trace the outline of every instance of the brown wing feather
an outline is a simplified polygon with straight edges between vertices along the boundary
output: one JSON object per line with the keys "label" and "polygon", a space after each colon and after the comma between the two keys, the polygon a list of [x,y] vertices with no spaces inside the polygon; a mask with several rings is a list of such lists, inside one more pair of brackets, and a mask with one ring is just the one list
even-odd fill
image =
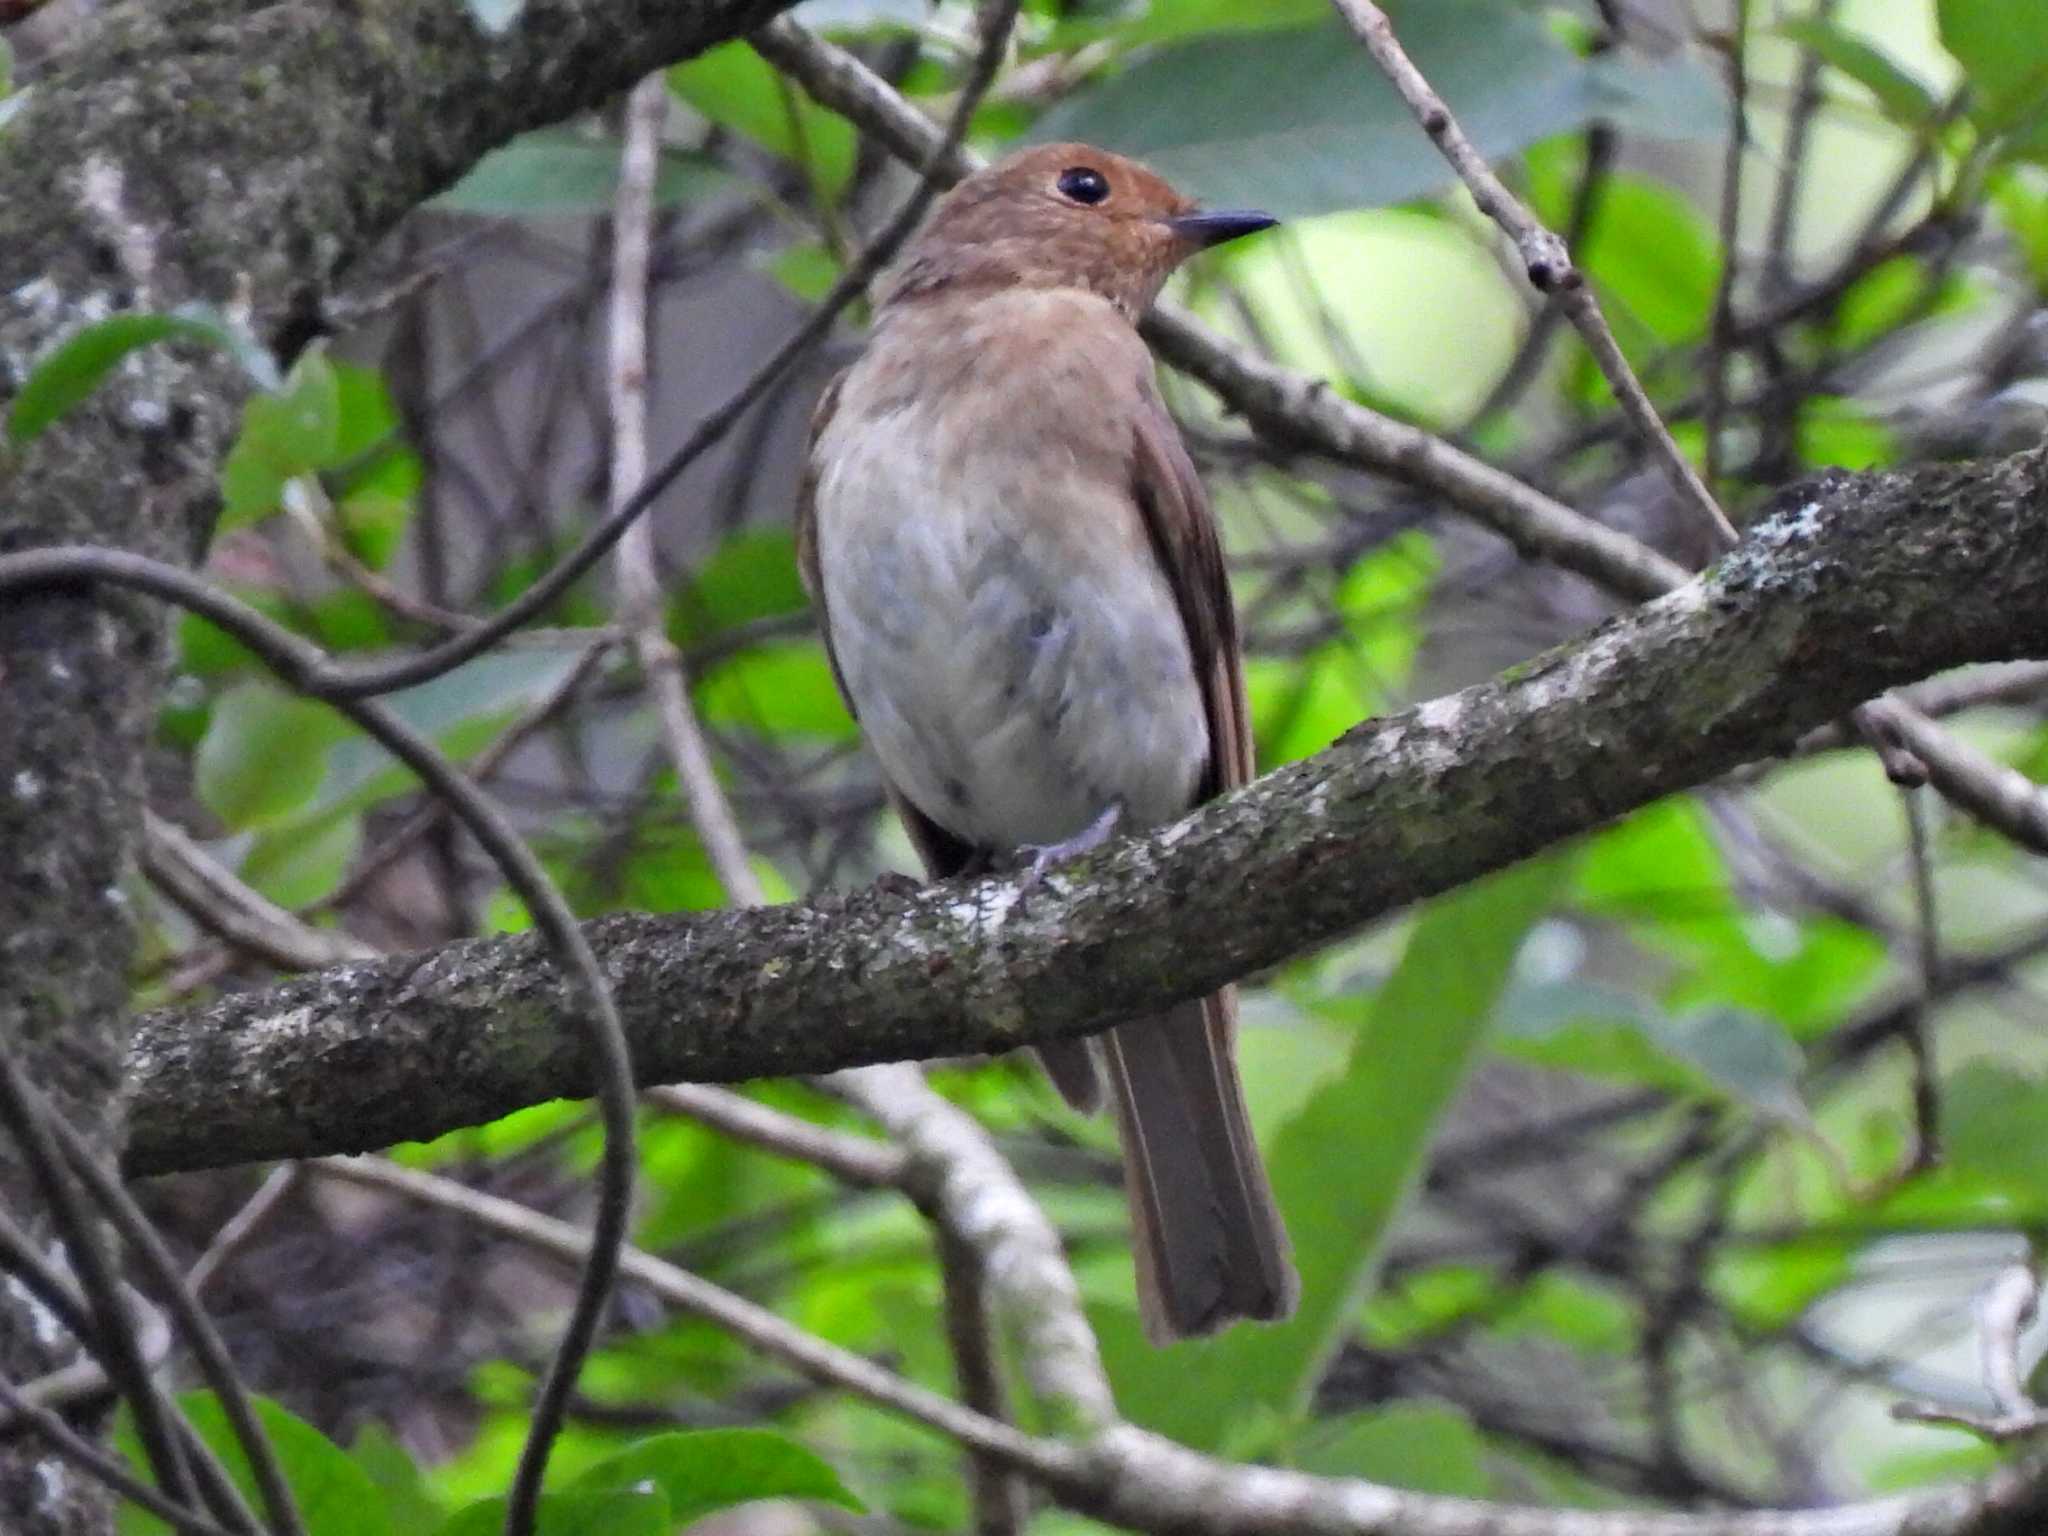
{"label": "brown wing feather", "polygon": [[1203,800],[1251,782],[1254,764],[1236,617],[1216,525],[1204,490],[1175,425],[1151,382],[1145,379],[1134,434],[1133,490],[1154,550],[1180,608],[1202,689],[1210,733],[1210,764],[1198,797]]}
{"label": "brown wing feather", "polygon": [[[1116,1093],[1136,1245],[1141,1314],[1154,1341],[1210,1332],[1238,1317],[1270,1319],[1291,1314],[1299,1292],[1286,1237],[1254,1140],[1235,1062],[1236,990],[1227,988],[1156,1018],[1120,1025],[1105,1037],[1105,1054]],[[1196,796],[1199,801],[1250,782],[1253,756],[1236,619],[1216,526],[1195,468],[1151,380],[1141,378],[1132,463],[1133,498],[1183,617],[1209,729],[1210,761]]]}

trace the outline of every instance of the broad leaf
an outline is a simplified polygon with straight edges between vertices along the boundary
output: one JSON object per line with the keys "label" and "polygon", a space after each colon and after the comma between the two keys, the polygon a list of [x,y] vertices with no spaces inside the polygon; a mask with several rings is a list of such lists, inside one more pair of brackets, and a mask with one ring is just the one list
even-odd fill
{"label": "broad leaf", "polygon": [[[584,216],[609,210],[617,186],[621,149],[619,141],[557,127],[530,131],[484,157],[461,181],[434,199],[431,206],[446,211],[495,216]],[[665,153],[658,168],[654,194],[657,206],[674,206],[733,186],[731,175],[707,162]]]}
{"label": "broad leaf", "polygon": [[[1076,139],[1139,155],[1194,194],[1215,203],[1261,207],[1285,217],[1402,202],[1442,190],[1455,180],[1447,164],[1348,30],[1327,24],[1200,38],[1146,57],[1097,88],[1075,96],[1046,115],[1032,134],[1038,141]],[[1499,159],[1540,139],[1600,119],[1671,137],[1719,137],[1726,108],[1709,76],[1684,57],[1651,66],[1617,55],[1589,60],[1576,55],[1536,17],[1492,0],[1438,0],[1402,7],[1397,24],[1403,43],[1483,154]]]}
{"label": "broad leaf", "polygon": [[653,1484],[667,1495],[675,1524],[683,1524],[728,1507],[765,1498],[797,1498],[824,1501],[860,1513],[865,1507],[827,1462],[789,1438],[765,1430],[733,1429],[662,1434],[642,1441],[585,1472],[576,1483],[580,1489],[617,1489]]}
{"label": "broad leaf", "polygon": [[171,312],[133,312],[116,315],[83,327],[42,357],[33,367],[9,409],[8,436],[16,444],[27,444],[91,395],[112,370],[136,350],[167,340],[199,341],[225,349],[237,358],[259,384],[275,383],[276,371],[267,354],[227,320],[199,306]]}
{"label": "broad leaf", "polygon": [[[315,1428],[272,1401],[260,1398],[254,1401],[255,1413],[303,1518],[308,1536],[394,1536],[382,1494],[365,1470]],[[216,1397],[210,1391],[181,1395],[178,1405],[202,1440],[212,1449],[254,1510],[262,1514],[265,1508],[245,1456]],[[171,1528],[142,1510],[125,1504],[120,1513],[121,1536],[164,1536]],[[129,1434],[122,1436],[131,1457],[140,1456]]]}
{"label": "broad leaf", "polygon": [[1376,996],[1342,1073],[1322,1086],[1269,1144],[1269,1165],[1302,1280],[1302,1305],[1291,1321],[1155,1351],[1144,1343],[1133,1312],[1103,1309],[1096,1317],[1122,1405],[1132,1418],[1197,1446],[1218,1447],[1260,1412],[1285,1425],[1303,1411],[1330,1351],[1344,1335],[1388,1233],[1422,1167],[1439,1119],[1465,1077],[1528,928],[1549,908],[1569,872],[1569,859],[1547,858],[1527,863],[1433,902],[1416,925],[1398,967]]}

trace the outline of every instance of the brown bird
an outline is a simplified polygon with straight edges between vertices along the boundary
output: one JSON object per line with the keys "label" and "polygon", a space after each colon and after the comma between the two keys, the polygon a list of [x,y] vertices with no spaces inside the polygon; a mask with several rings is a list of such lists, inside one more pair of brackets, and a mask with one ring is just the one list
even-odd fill
{"label": "brown bird", "polygon": [[[879,761],[892,798],[932,878],[977,871],[1021,847],[1044,865],[1099,844],[1115,826],[1142,830],[1250,779],[1252,755],[1234,610],[1211,511],[1135,326],[1173,270],[1194,252],[1274,224],[1266,214],[1202,211],[1141,165],[1083,144],[1033,147],[967,179],[946,196],[881,285],[867,350],[828,390],[815,416],[798,519],[798,553],[840,687]],[[1142,1314],[1154,1341],[1209,1332],[1238,1317],[1273,1319],[1291,1312],[1298,1290],[1286,1239],[1252,1135],[1234,1058],[1235,996],[1229,989],[1100,1037],[1040,1048],[1047,1070],[1072,1104],[1099,1109],[1106,1062],[1124,1148]]]}

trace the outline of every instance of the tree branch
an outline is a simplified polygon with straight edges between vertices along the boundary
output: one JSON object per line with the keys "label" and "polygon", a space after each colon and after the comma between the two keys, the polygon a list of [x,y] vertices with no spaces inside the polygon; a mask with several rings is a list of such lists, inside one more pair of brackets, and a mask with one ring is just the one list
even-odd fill
{"label": "tree branch", "polygon": [[[1860,476],[1837,474],[1788,489],[1746,542],[1701,578],[1493,681],[1356,728],[1332,748],[1143,838],[1116,844],[1025,894],[1013,879],[960,882],[909,892],[883,887],[753,912],[604,918],[586,926],[622,1007],[642,1081],[724,1081],[1018,1046],[1087,1032],[1306,952],[1382,913],[1466,881],[1792,743],[1865,698],[1948,667],[2048,651],[2048,620],[2036,598],[2048,576],[2048,454],[2038,451],[1999,461]],[[565,987],[533,937],[462,942],[425,954],[335,968],[205,1007],[146,1015],[130,1056],[134,1172],[375,1147],[489,1119],[521,1105],[588,1090],[583,1049],[564,1025]]]}

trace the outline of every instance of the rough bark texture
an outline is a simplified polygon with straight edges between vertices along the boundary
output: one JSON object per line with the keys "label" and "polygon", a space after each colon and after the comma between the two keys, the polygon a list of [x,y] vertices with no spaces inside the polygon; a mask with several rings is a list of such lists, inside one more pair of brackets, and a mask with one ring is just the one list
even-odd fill
{"label": "rough bark texture", "polygon": [[[487,37],[458,0],[186,0],[108,8],[0,137],[0,414],[50,345],[82,324],[125,310],[203,302],[237,315],[286,360],[316,332],[336,275],[405,213],[510,135],[601,101],[652,68],[749,30],[790,0],[530,0],[513,28]],[[95,1145],[116,1147],[130,932],[122,895],[140,810],[139,756],[154,717],[164,624],[150,605],[55,591],[0,611],[0,1041]],[[89,404],[22,452],[0,448],[0,553],[53,542],[93,542],[186,561],[201,551],[215,510],[215,472],[237,424],[246,382],[222,356],[162,347],[132,357]],[[85,1480],[26,1448],[0,1448],[0,1506],[22,1531],[102,1530],[105,1513]],[[61,1336],[12,1289],[0,1295],[0,1369],[16,1380],[41,1374],[65,1346]],[[0,1138],[0,1208],[36,1210],[9,1143]]]}
{"label": "rough bark texture", "polygon": [[[616,987],[643,1081],[736,1079],[938,1054],[996,1050],[1101,1027],[1301,953],[1387,910],[1478,876],[1752,759],[1771,754],[1876,692],[1954,665],[2048,650],[2048,452],[2000,461],[1866,476],[1835,475],[1788,490],[1747,540],[1704,577],[1494,681],[1355,729],[1334,747],[1174,824],[1070,866],[1027,894],[1005,879],[903,891],[886,886],[772,909],[684,918],[616,917],[591,924],[591,938]],[[588,1079],[560,979],[532,939],[470,941],[425,954],[337,968],[201,1009],[146,1016],[131,1056],[133,1170],[156,1171],[271,1156],[359,1150],[475,1122],[551,1096],[582,1094]]]}

